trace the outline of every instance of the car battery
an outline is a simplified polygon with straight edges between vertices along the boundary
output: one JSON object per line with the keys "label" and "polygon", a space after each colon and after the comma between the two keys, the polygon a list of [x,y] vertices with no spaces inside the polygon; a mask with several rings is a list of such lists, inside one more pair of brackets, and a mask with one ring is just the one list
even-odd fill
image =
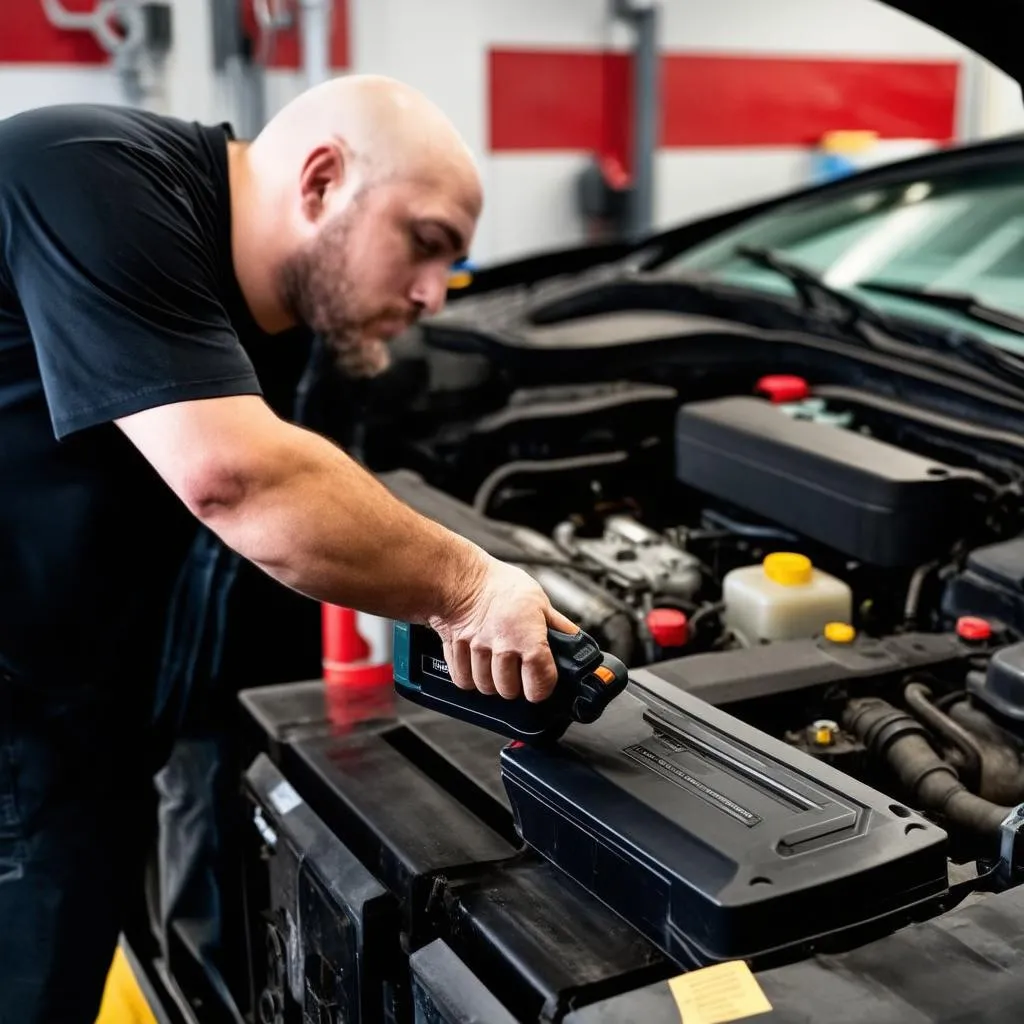
{"label": "car battery", "polygon": [[[398,899],[402,912],[401,927],[413,948],[434,937],[430,909],[437,880],[473,866],[506,861],[523,846],[515,833],[511,813],[488,798],[468,776],[463,776],[417,737],[405,722],[398,719],[340,737],[327,733],[307,735],[290,743],[286,760],[288,778],[332,830]],[[493,774],[500,750],[500,739],[491,735],[488,769]],[[482,732],[466,724],[463,730]]]}
{"label": "car battery", "polygon": [[259,898],[260,906],[249,905],[251,920],[259,921],[261,934],[249,936],[255,948],[265,948],[265,957],[253,961],[258,1020],[319,1023],[324,1020],[342,1020],[356,1024],[379,1024],[404,1019],[409,1005],[408,983],[397,942],[397,907],[394,899],[324,824],[264,753],[257,757],[244,776],[245,793],[252,806],[252,820],[266,887],[249,890],[250,902]]}
{"label": "car battery", "polygon": [[632,672],[631,687],[592,725],[571,727],[559,745],[545,748],[515,743],[502,750],[503,776],[520,834],[527,843],[619,914],[682,967],[691,968],[739,957],[764,966],[800,956],[860,930],[895,928],[933,907],[948,890],[946,832],[876,791],[660,679],[654,666]]}
{"label": "car battery", "polygon": [[519,1023],[443,940],[437,939],[409,955],[413,1008],[413,1024],[517,1024]]}
{"label": "car battery", "polygon": [[672,975],[678,968],[637,930],[536,853],[526,852],[514,862],[445,882],[439,894],[437,920],[440,937],[518,1021],[559,1021],[572,1007],[586,1005]]}

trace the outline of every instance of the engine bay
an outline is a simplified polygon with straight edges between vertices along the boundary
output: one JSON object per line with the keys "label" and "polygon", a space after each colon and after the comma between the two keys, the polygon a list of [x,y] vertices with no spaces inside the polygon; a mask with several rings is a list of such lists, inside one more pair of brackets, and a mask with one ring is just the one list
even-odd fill
{"label": "engine bay", "polygon": [[654,666],[662,679],[885,795],[948,832],[951,876],[976,890],[1018,881],[1013,810],[1024,801],[1024,528],[1019,501],[1024,470],[1024,445],[1014,436],[948,413],[842,384],[813,385],[795,374],[761,374],[740,390],[715,377],[683,388],[670,379],[598,380],[503,390],[467,356],[459,356],[454,393],[432,391],[409,404],[405,424],[364,428],[362,456],[389,488],[406,502],[534,576],[558,608],[633,669]]}

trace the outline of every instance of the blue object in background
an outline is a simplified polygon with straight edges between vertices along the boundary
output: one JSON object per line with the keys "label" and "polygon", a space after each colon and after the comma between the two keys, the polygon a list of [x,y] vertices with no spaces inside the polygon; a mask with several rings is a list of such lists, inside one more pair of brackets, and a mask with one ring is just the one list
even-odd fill
{"label": "blue object in background", "polygon": [[825,133],[812,154],[811,171],[812,182],[823,183],[846,177],[857,172],[862,166],[861,158],[878,143],[878,133],[868,130],[836,130]]}
{"label": "blue object in background", "polygon": [[468,257],[453,264],[450,270],[448,287],[451,289],[457,289],[467,287],[472,281],[476,268],[476,264]]}
{"label": "blue object in background", "polygon": [[812,158],[812,180],[817,183],[824,183],[845,177],[856,172],[857,166],[849,157],[839,153],[818,151]]}

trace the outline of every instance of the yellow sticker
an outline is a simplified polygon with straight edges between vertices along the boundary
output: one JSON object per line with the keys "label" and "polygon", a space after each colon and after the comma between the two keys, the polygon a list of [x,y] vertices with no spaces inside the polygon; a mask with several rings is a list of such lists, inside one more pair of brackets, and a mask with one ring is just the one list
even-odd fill
{"label": "yellow sticker", "polygon": [[682,1024],[725,1024],[758,1014],[770,1012],[772,1008],[745,961],[728,961],[669,979],[669,985],[681,1016]]}

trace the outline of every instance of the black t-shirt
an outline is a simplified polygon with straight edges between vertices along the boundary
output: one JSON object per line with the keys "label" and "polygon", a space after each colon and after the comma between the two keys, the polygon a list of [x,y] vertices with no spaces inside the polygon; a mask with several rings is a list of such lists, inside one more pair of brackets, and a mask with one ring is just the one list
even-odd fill
{"label": "black t-shirt", "polygon": [[203,126],[127,108],[73,105],[38,109],[0,122],[0,667],[19,679],[54,687],[145,687],[155,673],[171,587],[198,524],[111,420],[142,409],[185,400],[262,392],[255,352],[282,351],[288,339],[262,336],[246,310],[232,267],[227,151],[229,126]]}

